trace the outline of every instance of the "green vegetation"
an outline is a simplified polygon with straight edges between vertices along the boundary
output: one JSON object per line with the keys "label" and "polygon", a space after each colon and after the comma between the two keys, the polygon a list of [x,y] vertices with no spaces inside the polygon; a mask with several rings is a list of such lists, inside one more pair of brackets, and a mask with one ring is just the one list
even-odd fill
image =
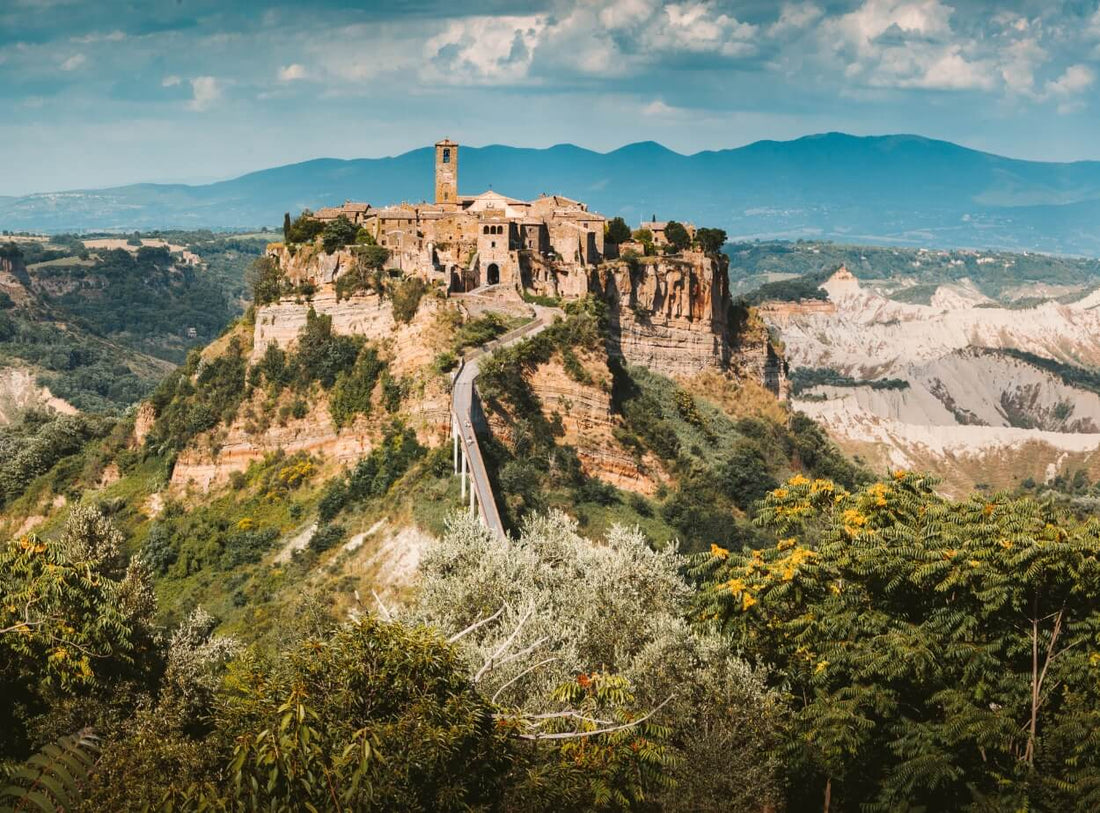
{"label": "green vegetation", "polygon": [[252,291],[252,300],[254,304],[260,306],[276,302],[283,296],[291,292],[292,287],[280,268],[278,260],[273,257],[265,255],[255,259],[247,272],[246,278]]}
{"label": "green vegetation", "polygon": [[[799,241],[793,242],[771,241],[730,243],[725,247],[730,259],[730,279],[734,292],[750,294],[753,302],[771,299],[822,298],[814,293],[817,285],[843,264],[858,278],[918,282],[917,286],[900,287],[895,295],[899,300],[924,303],[938,285],[970,279],[985,295],[1000,301],[1015,287],[1036,281],[1056,285],[1094,287],[1100,280],[1100,260],[1038,254],[1020,254],[1000,251],[936,250],[835,244],[829,241]],[[806,280],[788,280],[794,287],[777,284],[766,296],[754,292],[768,274],[796,275]]]}
{"label": "green vegetation", "polygon": [[0,428],[0,507],[21,496],[37,477],[48,472],[63,459],[80,452],[88,441],[105,437],[114,428],[114,420],[96,416],[63,416],[45,412],[32,411],[25,414],[19,424]]}
{"label": "green vegetation", "polygon": [[262,240],[207,232],[156,232],[142,236],[180,245],[198,256],[205,268],[182,263],[164,247],[141,246],[133,254],[123,249],[85,249],[82,239],[67,235],[56,236],[48,243],[10,243],[0,247],[0,256],[13,264],[13,274],[21,290],[0,295],[0,364],[28,365],[38,373],[39,382],[83,411],[117,413],[147,394],[173,365],[183,361],[189,348],[211,342],[240,311],[245,293],[244,268],[263,250]]}
{"label": "green vegetation", "polygon": [[326,224],[322,232],[322,245],[326,253],[331,254],[340,248],[355,243],[360,229],[350,222],[344,215],[340,215],[334,220]]}
{"label": "green vegetation", "polygon": [[899,471],[891,482],[874,484],[852,493],[824,480],[797,479],[769,495],[759,520],[781,539],[777,546],[743,554],[718,548],[700,560],[701,612],[718,620],[741,650],[771,673],[773,684],[785,686],[792,709],[787,756],[792,808],[811,809],[828,800],[841,809],[1086,810],[1100,804],[1095,776],[1100,768],[1100,740],[1096,737],[1100,704],[1095,677],[1100,591],[1096,525],[1026,499],[977,497],[957,503],[937,497],[930,479]]}
{"label": "green vegetation", "polygon": [[997,351],[1010,357],[1018,359],[1055,375],[1068,386],[1079,388],[1095,393],[1100,394],[1100,372],[1057,361],[1025,351],[1014,348],[1005,348]]}
{"label": "green vegetation", "polygon": [[630,240],[632,236],[630,228],[622,217],[615,217],[608,221],[605,228],[605,239],[607,243],[617,245]]}
{"label": "green vegetation", "polygon": [[727,239],[727,234],[725,230],[718,228],[702,227],[696,230],[695,240],[703,251],[709,254],[717,255],[722,249]]}
{"label": "green vegetation", "polygon": [[428,284],[422,279],[418,277],[407,277],[397,283],[390,292],[394,319],[400,323],[409,323],[417,313],[421,299],[428,290]]}
{"label": "green vegetation", "polygon": [[382,441],[344,477],[336,477],[328,483],[317,506],[321,522],[329,523],[347,508],[370,498],[383,496],[427,451],[417,440],[414,432],[398,422],[393,422],[385,428]]}
{"label": "green vegetation", "polygon": [[665,236],[671,249],[677,252],[681,252],[687,249],[691,244],[692,240],[687,230],[683,225],[676,221],[670,221],[666,224],[665,231]]}
{"label": "green vegetation", "polygon": [[797,396],[817,386],[852,387],[868,387],[873,390],[901,390],[909,388],[909,382],[903,379],[880,379],[858,380],[828,368],[813,368],[799,367],[792,370],[790,376],[791,394]]}
{"label": "green vegetation", "polygon": [[819,286],[827,280],[832,271],[810,274],[793,279],[776,281],[762,284],[740,298],[748,305],[757,305],[766,301],[783,301],[796,302],[804,300],[827,300],[828,294]]}
{"label": "green vegetation", "polygon": [[306,209],[285,229],[285,238],[288,244],[297,244],[312,243],[323,232],[325,227],[323,223],[315,218],[310,210]]}

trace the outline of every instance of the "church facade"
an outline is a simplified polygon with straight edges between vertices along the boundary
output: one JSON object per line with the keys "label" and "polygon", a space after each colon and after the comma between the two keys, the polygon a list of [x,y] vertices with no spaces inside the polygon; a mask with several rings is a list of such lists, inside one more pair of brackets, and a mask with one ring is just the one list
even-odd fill
{"label": "church facade", "polygon": [[459,194],[459,144],[445,139],[435,145],[435,199],[432,203],[404,204],[377,209],[366,203],[346,202],[343,206],[320,209],[314,216],[325,222],[342,216],[367,230],[390,254],[389,266],[445,284],[452,292],[463,292],[487,286],[526,287],[532,279],[543,278],[552,272],[583,279],[585,271],[605,259],[605,217],[589,210],[586,204],[559,195],[543,195],[531,201],[518,200],[490,190],[471,197]]}

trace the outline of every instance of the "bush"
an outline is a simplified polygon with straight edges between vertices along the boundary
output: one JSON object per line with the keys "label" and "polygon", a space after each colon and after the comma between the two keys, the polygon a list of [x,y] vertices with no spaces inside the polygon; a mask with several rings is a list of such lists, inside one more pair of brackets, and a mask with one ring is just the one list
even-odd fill
{"label": "bush", "polygon": [[342,525],[336,524],[326,524],[318,527],[311,537],[309,543],[309,549],[317,553],[321,553],[334,547],[342,541],[345,535],[345,529]]}
{"label": "bush", "polygon": [[356,362],[363,342],[362,338],[334,334],[332,330],[332,318],[328,315],[317,315],[312,306],[307,314],[307,321],[299,336],[294,364],[297,382],[304,387],[317,380],[326,389],[331,389],[340,373],[350,371]]}
{"label": "bush", "polygon": [[402,280],[394,286],[391,294],[393,313],[395,320],[400,323],[409,323],[417,313],[421,299],[427,290],[427,283],[418,277],[409,277]]}
{"label": "bush", "polygon": [[376,350],[369,346],[364,346],[350,371],[340,373],[332,390],[329,405],[329,411],[337,427],[342,427],[351,423],[358,414],[368,415],[371,410],[371,398],[379,377],[383,375],[387,365],[379,358]]}

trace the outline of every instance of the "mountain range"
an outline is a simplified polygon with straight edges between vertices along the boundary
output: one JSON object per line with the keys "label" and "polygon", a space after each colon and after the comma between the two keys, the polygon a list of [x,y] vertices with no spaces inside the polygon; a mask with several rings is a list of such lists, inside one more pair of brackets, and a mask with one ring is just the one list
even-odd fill
{"label": "mountain range", "polygon": [[[1100,256],[1100,161],[1057,163],[1016,160],[914,135],[861,137],[830,132],[785,142],[761,141],[739,148],[682,155],[653,142],[638,142],[604,154],[566,144],[538,150],[505,146],[463,147],[460,157],[460,190],[468,195],[491,188],[520,199],[553,192],[580,199],[607,216],[621,215],[632,225],[654,217],[680,219],[725,228],[732,238],[820,238],[859,243],[1013,249]],[[227,229],[275,226],[286,212],[361,199],[378,205],[429,198],[432,188],[432,149],[426,146],[394,157],[347,160],[324,158],[255,172],[230,180],[203,185],[145,184],[0,198],[0,228],[14,230],[115,230],[206,227]]]}

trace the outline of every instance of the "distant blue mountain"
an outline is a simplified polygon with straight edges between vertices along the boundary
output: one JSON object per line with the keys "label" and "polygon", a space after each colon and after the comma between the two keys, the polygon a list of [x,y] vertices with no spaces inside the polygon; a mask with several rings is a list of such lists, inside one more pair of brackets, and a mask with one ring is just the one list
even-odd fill
{"label": "distant blue mountain", "polygon": [[[608,216],[620,215],[633,225],[653,217],[678,219],[725,228],[732,237],[830,238],[838,241],[952,247],[980,247],[1100,255],[1100,162],[1050,163],[1014,160],[916,136],[857,137],[833,132],[785,142],[761,141],[741,148],[682,155],[653,142],[638,142],[604,154],[569,145],[530,149],[503,146],[463,147],[460,156],[460,191],[468,195],[490,188],[519,199],[554,192],[581,199]],[[432,194],[432,149],[422,148],[392,158],[348,160],[320,159],[251,173],[232,180],[199,186],[155,184],[0,198],[0,228],[43,230],[189,228],[238,228],[280,224],[284,213],[361,199],[377,205],[426,199]]]}

